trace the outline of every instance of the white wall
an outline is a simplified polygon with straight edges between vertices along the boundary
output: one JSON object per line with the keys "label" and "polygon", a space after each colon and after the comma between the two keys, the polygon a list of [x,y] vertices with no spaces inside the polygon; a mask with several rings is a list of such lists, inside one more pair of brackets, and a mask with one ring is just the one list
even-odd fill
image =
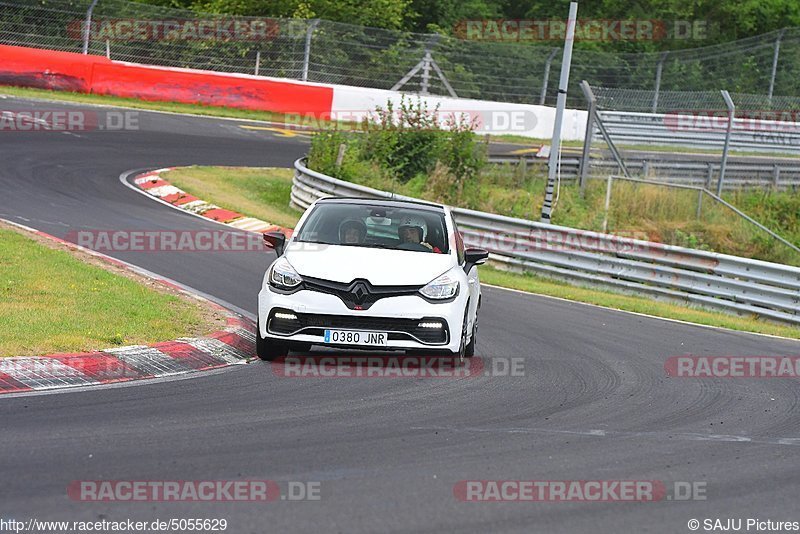
{"label": "white wall", "polygon": [[[457,113],[472,118],[476,117],[481,125],[476,132],[483,134],[511,134],[540,139],[550,139],[554,130],[555,108],[544,106],[507,103],[433,96],[421,97],[432,111],[438,104],[440,115],[450,115]],[[332,112],[338,118],[347,119],[349,114],[369,113],[378,106],[384,108],[390,99],[397,110],[402,95],[415,101],[417,95],[385,90],[337,85],[330,85],[334,90]],[[566,109],[562,126],[562,140],[583,140],[588,115],[585,110]]]}

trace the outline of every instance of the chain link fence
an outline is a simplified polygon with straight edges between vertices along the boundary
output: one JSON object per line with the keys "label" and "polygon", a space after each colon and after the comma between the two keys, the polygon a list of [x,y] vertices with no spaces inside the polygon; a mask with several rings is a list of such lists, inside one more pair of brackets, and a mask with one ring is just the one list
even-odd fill
{"label": "chain link fence", "polygon": [[[232,20],[247,24],[266,20],[249,17],[225,17],[119,0],[99,0],[93,11],[94,28],[89,43],[89,54],[108,55],[113,59],[168,66],[262,75],[391,90],[422,62],[422,67],[401,86],[406,91],[510,102],[555,105],[561,58],[560,43],[517,43],[464,40],[441,35],[402,32],[317,20],[269,19],[269,38],[253,41],[229,39],[103,39],[102,23],[121,20],[164,21]],[[665,92],[678,90],[713,91],[723,88],[742,94],[764,95],[768,103],[776,104],[776,95],[800,94],[800,28],[791,28],[724,44],[661,53],[629,54],[576,49],[573,56],[569,105],[584,108],[586,104],[577,85],[583,79],[596,86],[661,93],[657,103],[659,111],[670,105]],[[82,51],[81,28],[92,0],[0,0],[0,43],[77,52]],[[653,111],[653,102],[627,93],[642,111]],[[439,71],[431,75],[430,66]]]}

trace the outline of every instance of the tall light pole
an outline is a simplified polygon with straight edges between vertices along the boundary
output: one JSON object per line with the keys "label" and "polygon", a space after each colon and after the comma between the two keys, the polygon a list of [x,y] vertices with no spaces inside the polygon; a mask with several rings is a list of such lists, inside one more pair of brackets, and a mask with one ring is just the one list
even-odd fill
{"label": "tall light pole", "polygon": [[552,137],[548,177],[541,217],[541,223],[550,223],[557,168],[560,150],[563,116],[566,103],[568,85],[578,6],[578,2],[571,2],[570,7],[564,49],[558,93],[554,129]]}

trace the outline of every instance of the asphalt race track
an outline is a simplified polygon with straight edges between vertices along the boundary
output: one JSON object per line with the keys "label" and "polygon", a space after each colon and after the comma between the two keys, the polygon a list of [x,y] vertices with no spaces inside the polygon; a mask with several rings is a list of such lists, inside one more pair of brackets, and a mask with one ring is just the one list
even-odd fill
{"label": "asphalt race track", "polygon": [[[664,361],[673,355],[799,355],[800,343],[693,326],[485,287],[477,354],[485,358],[523,358],[524,375],[445,379],[352,378],[324,379],[282,378],[262,361],[184,380],[160,381],[133,386],[0,398],[0,518],[64,520],[206,518],[227,518],[229,532],[416,532],[689,532],[686,521],[722,518],[797,520],[800,486],[800,387],[795,379],[703,379],[667,378]],[[119,176],[129,170],[193,164],[287,166],[306,150],[306,141],[266,131],[241,129],[237,122],[142,112],[139,131],[49,132],[0,132],[0,216],[60,236],[79,229],[220,229],[217,225],[175,211],[121,185]],[[68,499],[65,488],[75,480],[231,480],[320,481],[320,501],[253,503],[78,502]],[[512,480],[645,480],[706,482],[706,499],[686,502],[460,502],[452,491],[459,480]],[[146,253],[113,254],[253,313],[263,271],[273,257],[268,253]],[[0,102],[5,110],[55,109],[58,105],[5,98]]]}

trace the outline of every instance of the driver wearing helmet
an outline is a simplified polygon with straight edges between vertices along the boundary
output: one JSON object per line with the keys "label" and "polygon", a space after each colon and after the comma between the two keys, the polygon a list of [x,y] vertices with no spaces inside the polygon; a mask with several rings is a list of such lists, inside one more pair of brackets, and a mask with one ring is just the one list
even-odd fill
{"label": "driver wearing helmet", "polygon": [[340,224],[339,229],[339,235],[340,243],[345,244],[360,244],[364,242],[367,232],[367,228],[364,222],[358,219],[347,219]]}
{"label": "driver wearing helmet", "polygon": [[441,253],[441,250],[424,241],[427,229],[427,225],[422,218],[414,216],[404,216],[401,220],[398,229],[398,234],[401,243],[410,243],[419,244],[431,250],[436,253]]}

